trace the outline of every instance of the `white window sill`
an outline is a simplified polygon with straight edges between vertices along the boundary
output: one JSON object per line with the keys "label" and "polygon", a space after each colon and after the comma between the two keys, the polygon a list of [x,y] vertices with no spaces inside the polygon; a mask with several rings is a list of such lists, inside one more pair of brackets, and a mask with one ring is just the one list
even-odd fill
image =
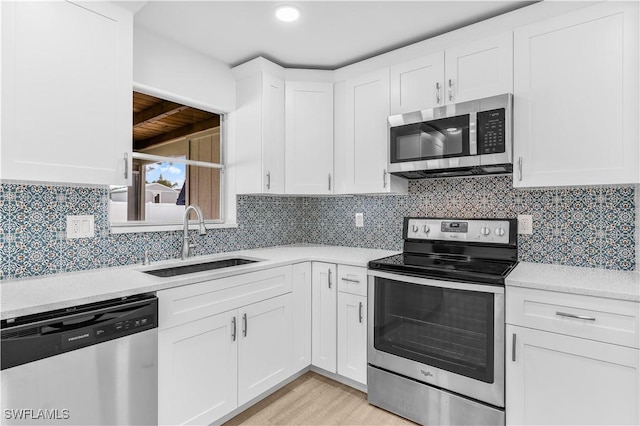
{"label": "white window sill", "polygon": [[[111,234],[135,233],[146,232],[183,231],[183,224],[168,224],[136,223],[114,223],[110,225]],[[238,227],[237,223],[223,223],[207,222],[205,221],[206,230],[230,228],[236,228]],[[195,221],[189,221],[189,229],[198,229],[198,223]]]}

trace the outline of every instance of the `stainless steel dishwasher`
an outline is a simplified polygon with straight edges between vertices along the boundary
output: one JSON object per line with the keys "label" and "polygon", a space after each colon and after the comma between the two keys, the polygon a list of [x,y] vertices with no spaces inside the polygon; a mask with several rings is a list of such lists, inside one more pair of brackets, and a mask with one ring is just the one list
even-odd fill
{"label": "stainless steel dishwasher", "polygon": [[84,305],[78,307],[22,317],[10,322],[6,320],[1,321],[1,423],[8,425],[46,424],[63,425],[157,425],[157,338],[158,301],[154,295],[139,295],[132,297]]}

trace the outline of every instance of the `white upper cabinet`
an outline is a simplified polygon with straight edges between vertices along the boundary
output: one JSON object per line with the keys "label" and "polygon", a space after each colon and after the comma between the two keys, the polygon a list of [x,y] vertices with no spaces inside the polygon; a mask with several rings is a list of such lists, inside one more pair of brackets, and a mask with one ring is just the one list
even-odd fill
{"label": "white upper cabinet", "polygon": [[513,91],[513,33],[509,32],[485,38],[445,50],[445,103],[458,103],[511,92]]}
{"label": "white upper cabinet", "polygon": [[92,2],[74,3],[61,1],[41,2],[24,2],[2,1],[2,121],[1,178],[6,179],[65,182],[92,184],[126,184],[130,182],[131,166],[130,162],[132,114],[132,70],[133,22],[132,13],[110,2]]}
{"label": "white upper cabinet", "polygon": [[443,52],[439,52],[393,66],[390,70],[390,105],[391,115],[400,114],[507,93],[513,92],[513,37],[511,31],[477,40],[450,48]]}
{"label": "white upper cabinet", "polygon": [[638,4],[634,2],[604,2],[517,29],[514,35],[514,186],[521,187],[634,183],[639,181],[638,164],[638,78]]}
{"label": "white upper cabinet", "polygon": [[443,105],[445,101],[443,80],[444,74],[444,55],[440,52],[390,67],[390,95],[391,115],[401,114],[425,109],[436,106]]}
{"label": "white upper cabinet", "polygon": [[285,93],[285,124],[286,194],[333,194],[334,181],[333,170],[333,84],[325,82],[309,82],[287,81]]}
{"label": "white upper cabinet", "polygon": [[[338,193],[369,193],[406,192],[407,182],[389,175],[387,171],[388,151],[388,131],[387,120],[389,113],[389,68],[380,70],[357,77],[336,85],[336,99],[343,104],[336,103],[336,189]],[[338,119],[338,114],[344,114],[344,118]]]}
{"label": "white upper cabinet", "polygon": [[282,68],[262,58],[257,58],[233,69],[236,80],[236,144],[237,194],[259,194],[264,193],[283,194],[285,189],[284,144],[284,107],[285,89]]}

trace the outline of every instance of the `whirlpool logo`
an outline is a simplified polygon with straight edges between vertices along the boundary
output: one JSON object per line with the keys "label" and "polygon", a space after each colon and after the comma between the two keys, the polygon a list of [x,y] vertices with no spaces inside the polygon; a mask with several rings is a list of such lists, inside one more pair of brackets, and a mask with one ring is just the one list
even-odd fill
{"label": "whirlpool logo", "polygon": [[422,375],[424,375],[426,377],[433,377],[433,373],[432,372],[421,369],[420,371]]}

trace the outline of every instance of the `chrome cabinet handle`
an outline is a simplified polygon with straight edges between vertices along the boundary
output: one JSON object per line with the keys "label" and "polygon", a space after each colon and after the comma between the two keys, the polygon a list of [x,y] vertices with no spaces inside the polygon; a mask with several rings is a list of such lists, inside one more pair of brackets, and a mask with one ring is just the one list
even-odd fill
{"label": "chrome cabinet handle", "polygon": [[343,281],[354,283],[360,283],[360,280],[354,279],[344,277],[340,279]]}
{"label": "chrome cabinet handle", "polygon": [[235,315],[232,319],[232,341],[236,341],[236,318]]}
{"label": "chrome cabinet handle", "polygon": [[128,153],[125,152],[123,157],[124,163],[124,179],[128,179],[128,167],[129,169],[128,162]]}
{"label": "chrome cabinet handle", "polygon": [[512,361],[515,362],[516,360],[516,335],[514,332],[512,335]]}
{"label": "chrome cabinet handle", "polygon": [[596,317],[591,317],[579,315],[563,312],[556,311],[556,315],[558,316],[571,318],[584,320],[589,321],[596,321]]}
{"label": "chrome cabinet handle", "polygon": [[453,99],[453,80],[451,79],[448,80],[448,85],[449,101],[452,101]]}
{"label": "chrome cabinet handle", "polygon": [[523,175],[522,176],[523,161],[523,157],[520,156],[518,160],[519,177],[519,181],[522,181]]}
{"label": "chrome cabinet handle", "polygon": [[363,313],[362,311],[363,307],[363,303],[361,302],[359,302],[359,323],[362,323],[363,321]]}
{"label": "chrome cabinet handle", "polygon": [[383,188],[386,188],[387,184],[387,173],[386,169],[383,169]]}
{"label": "chrome cabinet handle", "polygon": [[331,289],[332,285],[332,281],[331,276],[332,276],[331,272],[332,272],[330,268],[328,271],[328,288]]}
{"label": "chrome cabinet handle", "polygon": [[329,173],[328,176],[328,190],[331,191],[332,184],[331,179],[331,173]]}
{"label": "chrome cabinet handle", "polygon": [[266,184],[267,189],[270,189],[271,183],[270,171],[269,173],[268,171],[266,175],[267,179],[267,186]]}
{"label": "chrome cabinet handle", "polygon": [[243,314],[243,336],[246,337],[247,335],[248,322],[247,319],[247,313]]}
{"label": "chrome cabinet handle", "polygon": [[440,83],[438,82],[437,81],[435,87],[436,103],[439,104],[440,104],[441,100],[440,95]]}

